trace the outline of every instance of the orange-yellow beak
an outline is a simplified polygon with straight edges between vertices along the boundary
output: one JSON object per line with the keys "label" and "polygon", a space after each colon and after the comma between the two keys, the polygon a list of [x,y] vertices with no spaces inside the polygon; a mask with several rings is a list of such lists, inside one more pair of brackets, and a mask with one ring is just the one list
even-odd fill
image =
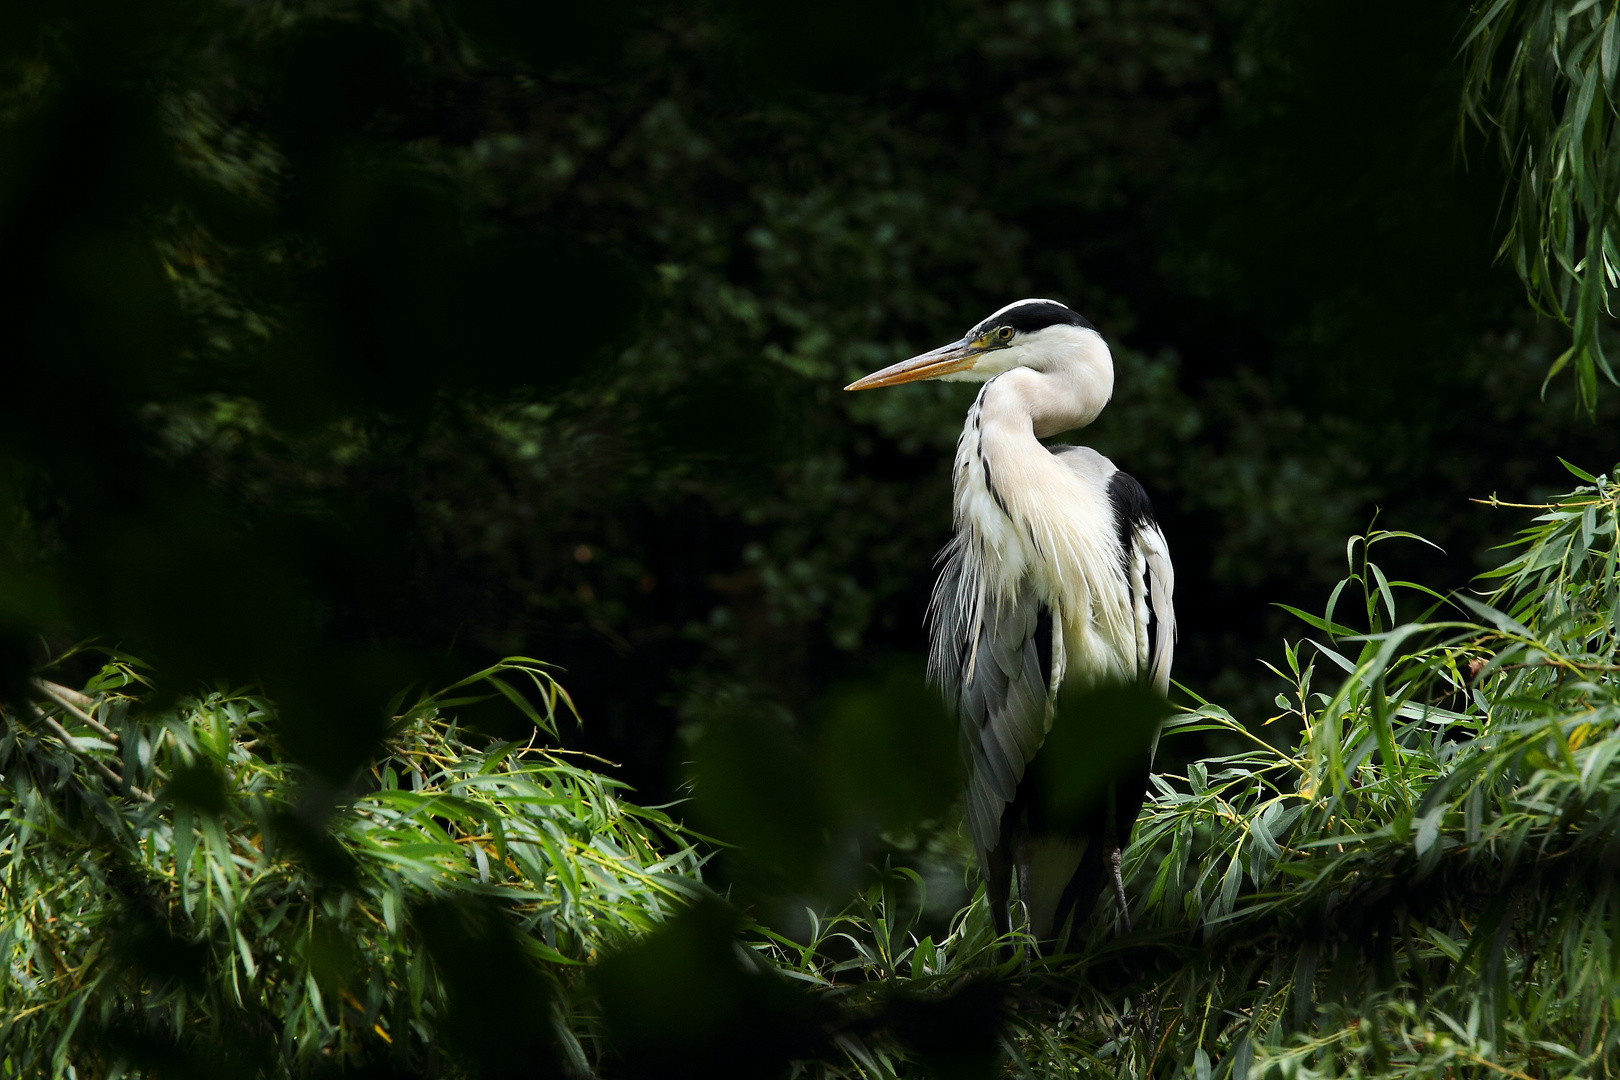
{"label": "orange-yellow beak", "polygon": [[868,375],[846,386],[845,391],[872,389],[937,378],[971,369],[984,350],[984,339],[961,340],[890,366]]}

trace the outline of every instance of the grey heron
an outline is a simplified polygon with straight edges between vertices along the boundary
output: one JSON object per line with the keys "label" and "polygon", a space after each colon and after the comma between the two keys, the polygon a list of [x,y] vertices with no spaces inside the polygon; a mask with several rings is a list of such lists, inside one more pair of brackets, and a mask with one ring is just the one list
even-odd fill
{"label": "grey heron", "polygon": [[998,930],[1010,929],[1009,888],[1014,871],[1028,930],[1041,943],[1085,918],[1109,877],[1124,925],[1129,926],[1119,860],[1144,799],[1156,730],[1148,736],[1148,757],[1128,776],[1115,776],[1106,795],[1078,821],[1043,821],[1032,764],[1047,737],[1060,693],[1081,693],[1108,684],[1145,682],[1167,693],[1176,631],[1172,600],[1174,576],[1167,545],[1142,486],[1089,446],[1044,445],[1040,440],[1093,423],[1110,399],[1115,378],[1110,350],[1092,324],[1060,302],[1025,298],[995,312],[952,343],[873,373],[845,387],[857,391],[925,380],[982,382],[959,439],[953,468],[955,534],[943,550],[930,606],[930,677],[957,716],[967,775],[965,812]]}

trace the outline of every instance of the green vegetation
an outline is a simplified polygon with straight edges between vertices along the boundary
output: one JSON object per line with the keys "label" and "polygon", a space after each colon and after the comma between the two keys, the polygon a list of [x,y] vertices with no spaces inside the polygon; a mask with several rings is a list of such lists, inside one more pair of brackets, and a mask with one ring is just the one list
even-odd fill
{"label": "green vegetation", "polygon": [[[243,691],[212,691],[153,708],[139,664],[118,656],[80,693],[40,681],[41,712],[8,712],[0,759],[5,779],[0,947],[8,968],[0,987],[0,1041],[5,1076],[118,1076],[136,1066],[164,1076],[198,1068],[237,1075],[303,1075],[333,1062],[372,1057],[419,1069],[446,1036],[466,1060],[501,1065],[562,1047],[583,1072],[587,1045],[600,1052],[589,1013],[573,1024],[581,970],[602,950],[622,946],[697,896],[700,859],[684,832],[663,814],[624,803],[620,785],[551,746],[566,697],[541,664],[510,660],[399,712],[380,757],[341,794],[290,764],[276,742],[274,705]],[[493,697],[514,704],[534,723],[529,744],[467,740],[450,713]],[[486,1024],[514,1023],[498,1045],[486,1046]],[[506,679],[533,684],[540,712]],[[511,952],[533,962],[511,967]]]}
{"label": "green vegetation", "polygon": [[[262,1067],[283,1076],[360,1063],[496,1070],[546,1060],[574,1076],[682,1060],[682,1074],[802,1061],[827,1076],[988,1075],[1003,1051],[1038,1076],[1595,1076],[1620,1052],[1614,860],[1620,844],[1620,482],[1581,474],[1590,483],[1542,508],[1486,602],[1387,579],[1372,551],[1402,534],[1375,532],[1348,545],[1352,572],[1279,668],[1294,688],[1276,706],[1304,727],[1291,746],[1268,742],[1207,702],[1171,720],[1167,738],[1213,732],[1238,749],[1158,780],[1126,858],[1134,931],[1123,935],[1104,902],[1080,953],[1022,965],[998,951],[980,893],[935,936],[927,931],[924,877],[892,863],[840,913],[813,918],[799,938],[733,919],[700,880],[710,842],[626,801],[615,783],[550,747],[566,698],[542,666],[514,659],[399,712],[376,763],[341,795],[287,765],[275,747],[270,704],[245,693],[215,692],[155,709],[143,702],[138,666],[116,657],[81,694],[40,682],[40,712],[11,718],[3,750],[7,979],[0,1000],[10,1074],[122,1076],[129,1066]],[[535,725],[535,741],[470,744],[451,716],[492,700],[511,702]],[[537,690],[540,711],[509,680],[516,675]]]}

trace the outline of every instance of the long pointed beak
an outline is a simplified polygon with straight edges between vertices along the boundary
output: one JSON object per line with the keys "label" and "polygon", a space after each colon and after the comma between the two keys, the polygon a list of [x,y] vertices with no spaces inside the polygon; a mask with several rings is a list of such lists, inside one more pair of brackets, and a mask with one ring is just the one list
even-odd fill
{"label": "long pointed beak", "polygon": [[874,372],[846,386],[846,391],[871,389],[936,378],[971,368],[983,351],[974,340],[963,339]]}

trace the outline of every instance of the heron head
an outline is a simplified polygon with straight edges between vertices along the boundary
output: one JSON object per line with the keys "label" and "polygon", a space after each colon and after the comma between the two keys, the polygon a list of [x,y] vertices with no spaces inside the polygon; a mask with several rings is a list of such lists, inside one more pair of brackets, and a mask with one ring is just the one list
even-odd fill
{"label": "heron head", "polygon": [[864,390],[923,380],[983,382],[1015,367],[1025,367],[1048,372],[1098,335],[1090,323],[1065,305],[1048,299],[1024,299],[1002,308],[977,324],[957,341],[874,372],[846,386],[845,390]]}

